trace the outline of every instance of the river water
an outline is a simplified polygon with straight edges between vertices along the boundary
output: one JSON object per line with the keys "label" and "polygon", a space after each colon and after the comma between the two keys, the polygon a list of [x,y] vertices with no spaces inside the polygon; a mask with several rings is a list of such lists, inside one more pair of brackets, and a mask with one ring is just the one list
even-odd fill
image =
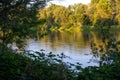
{"label": "river water", "polygon": [[[64,55],[71,57],[69,58],[64,59],[65,62],[69,62],[74,63],[78,62],[82,64],[82,67],[93,66],[99,66],[99,63],[97,61],[99,60],[99,56],[98,58],[93,57],[93,54],[91,52],[91,42],[97,43],[96,44],[96,46],[103,45],[104,47],[103,38],[104,34],[91,32],[70,32],[72,33],[68,32],[52,32],[38,40],[31,39],[27,40],[27,45],[25,46],[25,50],[27,50],[40,51],[38,52],[42,51],[46,53],[46,54],[50,52],[52,52],[54,54],[62,54],[60,53],[66,54]],[[118,40],[120,40],[120,34],[116,33],[112,33],[112,36],[116,38]]]}

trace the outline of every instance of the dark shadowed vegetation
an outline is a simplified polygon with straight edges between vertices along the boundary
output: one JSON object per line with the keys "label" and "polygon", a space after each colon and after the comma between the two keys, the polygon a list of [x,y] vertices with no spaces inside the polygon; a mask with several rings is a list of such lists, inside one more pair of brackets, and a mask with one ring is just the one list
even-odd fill
{"label": "dark shadowed vegetation", "polygon": [[[116,41],[118,40],[114,37],[111,37],[111,35],[110,31],[113,30],[120,29],[119,24],[120,26],[120,0],[91,0],[91,3],[88,5],[78,4],[71,6],[67,7],[67,8],[62,6],[52,5],[50,7],[42,9],[45,7],[45,2],[40,0],[1,0],[0,3],[0,80],[119,80],[120,78],[120,41]],[[71,31],[90,30],[88,29],[101,32],[102,36],[102,40],[104,44],[105,45],[98,45],[98,46],[93,42],[95,41],[91,41],[91,54],[93,54],[93,57],[99,58],[99,60],[95,60],[98,62],[99,66],[88,66],[84,68],[82,68],[80,63],[73,64],[65,62],[63,62],[64,57],[65,58],[69,58],[62,53],[58,55],[54,55],[51,51],[50,53],[38,52],[24,51],[23,46],[23,42],[28,38],[38,38],[44,36],[47,32],[48,31],[57,31],[55,30],[64,31]],[[16,42],[18,47],[18,50],[12,50],[10,46],[9,48],[7,45],[12,42]],[[32,1],[33,3],[30,2]]]}
{"label": "dark shadowed vegetation", "polygon": [[[95,57],[99,57],[100,59],[99,61],[98,59],[99,66],[89,66],[83,69],[79,63],[77,64],[66,63],[62,61],[64,57],[65,58],[69,58],[63,54],[59,55],[55,55],[51,53],[52,52],[46,54],[42,52],[34,52],[34,54],[28,51],[29,52],[18,53],[10,49],[6,48],[6,52],[5,50],[4,53],[0,53],[0,74],[0,79],[3,80],[24,80],[57,80],[55,79],[60,80],[104,80],[119,80],[120,73],[119,75],[120,68],[119,70],[120,64],[120,52],[119,48],[120,46],[120,42],[115,41],[114,39],[110,39],[107,43],[106,41],[106,46],[100,46],[99,48],[93,43],[91,43],[91,47],[93,56]],[[0,49],[1,51],[1,47]],[[99,55],[100,54],[102,55]]]}

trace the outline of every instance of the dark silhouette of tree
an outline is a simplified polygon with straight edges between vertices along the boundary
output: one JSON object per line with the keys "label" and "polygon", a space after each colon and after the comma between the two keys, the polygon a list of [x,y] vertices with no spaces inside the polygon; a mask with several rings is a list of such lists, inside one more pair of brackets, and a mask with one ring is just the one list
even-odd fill
{"label": "dark silhouette of tree", "polygon": [[45,0],[1,0],[0,3],[0,43],[6,45],[9,43],[14,42],[12,41],[18,42],[22,39],[23,39],[29,36],[32,36],[33,35],[32,31],[34,26],[35,27],[37,25],[38,21],[36,14],[37,15],[38,8],[39,9],[45,6],[46,3]]}

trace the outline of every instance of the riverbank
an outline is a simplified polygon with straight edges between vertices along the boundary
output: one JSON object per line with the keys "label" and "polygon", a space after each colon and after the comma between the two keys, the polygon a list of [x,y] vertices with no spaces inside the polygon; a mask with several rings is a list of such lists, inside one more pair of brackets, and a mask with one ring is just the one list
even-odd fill
{"label": "riverbank", "polygon": [[91,26],[85,26],[79,27],[81,26],[68,27],[63,27],[57,28],[59,27],[54,27],[54,26],[49,29],[52,33],[54,31],[58,32],[56,31],[61,32],[74,32],[87,31],[98,31],[98,32],[102,30],[108,30],[112,32],[116,31],[120,31],[120,25],[111,25],[113,26],[108,27],[110,26],[97,27]]}
{"label": "riverbank", "polygon": [[[77,65],[62,62],[62,59],[66,57],[65,56],[64,54],[59,55],[55,55],[50,52],[50,53],[46,55],[46,54],[38,52],[35,52],[37,55],[32,54],[28,52],[24,52],[23,54],[12,52],[14,51],[7,49],[9,50],[5,50],[4,53],[0,53],[0,80],[101,80],[105,79],[106,80],[119,80],[120,73],[119,75],[120,67],[120,58],[119,56],[120,52],[118,51],[113,50],[111,54],[111,49],[110,49],[104,53],[107,53],[105,54],[110,56],[105,56],[102,58],[105,59],[109,57],[110,60],[106,61],[107,63],[102,63],[101,66],[97,67],[98,66],[89,66],[85,68],[82,68],[80,64],[78,62]],[[73,70],[70,68],[74,66],[76,68]],[[111,60],[112,60],[114,61],[111,63],[108,62]],[[115,49],[114,47],[113,49]]]}

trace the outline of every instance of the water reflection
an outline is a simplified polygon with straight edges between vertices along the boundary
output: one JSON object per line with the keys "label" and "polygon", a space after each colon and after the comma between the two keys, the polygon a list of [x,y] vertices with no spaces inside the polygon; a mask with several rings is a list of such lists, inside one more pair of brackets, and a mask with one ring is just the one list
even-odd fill
{"label": "water reflection", "polygon": [[[93,57],[93,54],[91,54],[91,43],[94,42],[98,48],[101,44],[103,46],[106,44],[103,41],[104,38],[103,37],[104,34],[102,34],[98,32],[76,32],[72,33],[64,32],[53,32],[51,33],[46,36],[45,36],[38,41],[31,39],[30,38],[27,42],[27,44],[25,48],[26,50],[41,51],[41,49],[46,51],[43,52],[47,53],[52,52],[55,54],[58,54],[63,53],[68,56],[70,56],[70,58],[68,59],[63,60],[65,61],[72,62],[72,63],[79,62],[82,64],[82,67],[90,66],[99,65],[98,62],[95,62],[96,59],[100,60],[98,59],[100,58],[97,58]],[[116,39],[120,40],[120,34],[118,33],[110,33],[109,35],[116,37]],[[105,40],[107,40],[106,38]],[[91,61],[92,59],[92,63]]]}

